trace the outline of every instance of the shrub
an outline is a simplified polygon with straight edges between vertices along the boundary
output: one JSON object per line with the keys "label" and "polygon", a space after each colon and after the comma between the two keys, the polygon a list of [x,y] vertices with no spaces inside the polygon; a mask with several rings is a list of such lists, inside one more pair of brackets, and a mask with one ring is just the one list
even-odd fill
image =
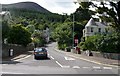
{"label": "shrub", "polygon": [[27,45],[28,44],[32,42],[31,35],[25,28],[20,25],[16,25],[12,27],[9,34],[8,39],[8,43],[17,44],[18,44],[22,45],[26,47]]}

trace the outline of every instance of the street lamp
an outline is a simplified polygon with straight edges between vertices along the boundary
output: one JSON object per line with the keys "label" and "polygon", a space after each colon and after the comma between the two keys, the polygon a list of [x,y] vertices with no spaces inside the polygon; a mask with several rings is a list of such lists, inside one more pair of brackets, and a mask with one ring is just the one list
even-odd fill
{"label": "street lamp", "polygon": [[74,47],[74,18],[75,20],[74,12],[73,14],[73,49]]}
{"label": "street lamp", "polygon": [[[74,49],[74,28],[75,18],[75,14],[73,12],[73,31],[72,29],[73,33],[73,45],[72,45]],[[72,3],[76,4],[79,2],[75,1]]]}

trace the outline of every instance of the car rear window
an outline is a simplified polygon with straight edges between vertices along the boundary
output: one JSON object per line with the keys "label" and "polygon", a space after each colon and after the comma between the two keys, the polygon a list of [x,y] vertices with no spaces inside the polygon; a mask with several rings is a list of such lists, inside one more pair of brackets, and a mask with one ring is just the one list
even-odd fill
{"label": "car rear window", "polygon": [[44,50],[41,49],[36,49],[35,52],[40,52]]}
{"label": "car rear window", "polygon": [[47,51],[46,49],[42,48],[38,49],[36,49],[35,52]]}

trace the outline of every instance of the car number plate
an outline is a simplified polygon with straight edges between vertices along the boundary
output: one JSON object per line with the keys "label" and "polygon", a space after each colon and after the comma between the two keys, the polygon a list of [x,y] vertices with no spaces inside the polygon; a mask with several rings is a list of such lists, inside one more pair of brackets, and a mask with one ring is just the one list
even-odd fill
{"label": "car number plate", "polygon": [[38,54],[42,54],[44,53],[40,53]]}

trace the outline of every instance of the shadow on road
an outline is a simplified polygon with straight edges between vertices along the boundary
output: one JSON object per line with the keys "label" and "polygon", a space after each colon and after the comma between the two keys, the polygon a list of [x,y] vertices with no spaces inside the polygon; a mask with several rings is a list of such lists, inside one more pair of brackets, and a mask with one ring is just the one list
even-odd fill
{"label": "shadow on road", "polygon": [[18,61],[9,60],[11,61],[4,61],[0,62],[0,64],[13,64],[22,63]]}
{"label": "shadow on road", "polygon": [[40,58],[34,60],[51,60],[49,57],[47,58]]}

